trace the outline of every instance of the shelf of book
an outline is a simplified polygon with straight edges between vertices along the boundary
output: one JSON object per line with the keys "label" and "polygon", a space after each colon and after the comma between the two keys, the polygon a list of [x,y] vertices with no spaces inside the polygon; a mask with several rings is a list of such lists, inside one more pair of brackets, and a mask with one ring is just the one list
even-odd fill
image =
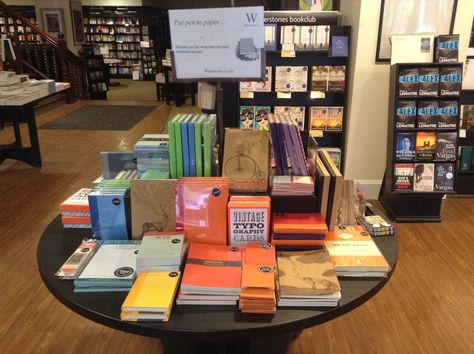
{"label": "shelf of book", "polygon": [[[457,155],[460,101],[459,97],[462,73],[462,63],[407,63],[391,65],[390,74],[390,95],[387,163],[380,198],[386,209],[396,221],[440,221],[440,213],[441,199],[444,194],[454,193],[457,170]],[[427,205],[419,198],[428,199],[438,208],[424,209]]]}
{"label": "shelf of book", "polygon": [[[3,35],[3,34],[7,35],[14,41],[22,43],[40,43],[40,36],[32,32],[32,31],[29,27],[25,26],[19,21],[7,16],[7,15],[0,11],[0,34]],[[22,15],[28,19],[31,23],[36,24],[36,14],[34,6],[24,5],[10,5],[11,8]]]}

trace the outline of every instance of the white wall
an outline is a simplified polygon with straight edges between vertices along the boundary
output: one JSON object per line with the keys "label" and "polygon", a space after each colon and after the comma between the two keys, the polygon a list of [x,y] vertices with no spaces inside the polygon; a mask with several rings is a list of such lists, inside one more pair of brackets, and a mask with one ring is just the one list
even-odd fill
{"label": "white wall", "polygon": [[[381,0],[341,0],[341,11],[344,24],[352,25],[351,61],[348,98],[348,121],[346,143],[345,177],[360,182],[364,187],[370,198],[377,198],[386,165],[387,133],[388,122],[389,78],[390,65],[386,64],[376,64],[375,59]],[[458,0],[454,32],[460,34],[460,60],[464,61],[470,34],[474,10],[474,0]]]}

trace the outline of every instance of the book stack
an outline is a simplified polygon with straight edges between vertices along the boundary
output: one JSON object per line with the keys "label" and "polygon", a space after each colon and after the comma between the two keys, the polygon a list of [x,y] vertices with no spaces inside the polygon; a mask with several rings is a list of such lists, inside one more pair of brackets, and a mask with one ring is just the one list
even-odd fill
{"label": "book stack", "polygon": [[213,148],[217,141],[216,118],[214,114],[209,115],[205,114],[177,114],[168,122],[169,144],[170,174],[172,179],[183,177],[211,177],[213,174]]}
{"label": "book stack", "polygon": [[143,236],[140,246],[139,245],[136,261],[136,270],[138,275],[143,271],[180,271],[181,263],[185,254],[186,247],[184,243],[184,234],[175,232],[146,232]]}
{"label": "book stack", "polygon": [[211,245],[192,243],[190,247],[179,292],[176,303],[179,305],[235,305],[239,297],[241,289],[242,260],[240,248],[235,246]]}
{"label": "book stack", "polygon": [[60,204],[61,218],[62,223],[64,228],[91,228],[91,222],[89,205],[88,198],[89,193],[92,192],[92,189],[82,188],[64,201]]}
{"label": "book stack", "polygon": [[341,288],[328,252],[326,249],[321,250],[290,252],[277,252],[277,259],[278,275],[277,288],[278,298],[277,302],[278,306],[317,307],[328,307],[337,306],[341,296]]}
{"label": "book stack", "polygon": [[328,232],[328,229],[322,215],[318,213],[273,213],[272,218],[272,238],[271,243],[279,250],[296,250],[320,248],[324,246],[324,241]]}
{"label": "book stack", "polygon": [[272,195],[279,196],[305,196],[312,195],[314,191],[314,176],[285,176],[273,176],[272,185]]}
{"label": "book stack", "polygon": [[275,157],[276,175],[289,175],[288,162],[287,158],[289,158],[291,165],[291,174],[295,176],[308,176],[308,171],[306,161],[306,156],[299,129],[297,123],[287,115],[281,115],[269,114],[268,119],[270,126],[270,131],[274,156]]}
{"label": "book stack", "polygon": [[385,219],[383,215],[367,215],[359,217],[360,224],[373,236],[389,236],[394,234],[395,230],[394,226]]}
{"label": "book stack", "polygon": [[390,267],[383,255],[378,248],[368,232],[360,225],[356,225],[329,232],[325,243],[338,276],[351,277],[386,277],[388,272],[390,271]]}
{"label": "book stack", "polygon": [[168,172],[167,174],[169,177],[169,138],[168,134],[145,134],[134,146],[134,153],[137,163],[138,174],[140,178],[148,171],[154,171],[164,173]]}
{"label": "book stack", "polygon": [[156,271],[144,271],[139,274],[124,302],[122,305],[120,318],[124,321],[137,321],[156,320],[165,322],[169,319],[180,277],[180,272]]}
{"label": "book stack", "polygon": [[107,240],[101,242],[95,254],[78,277],[74,281],[74,292],[95,292],[118,291],[129,291],[136,276],[135,268],[136,264],[136,254],[140,241],[130,240]]}
{"label": "book stack", "polygon": [[241,293],[240,295],[239,308],[243,313],[255,313],[272,314],[276,312],[275,280],[276,258],[274,247],[270,244],[266,243],[248,243],[244,251],[244,262],[242,270]]}
{"label": "book stack", "polygon": [[91,217],[92,230],[95,238],[103,240],[127,240],[131,232],[130,227],[130,203],[128,189],[120,188],[122,189],[106,189],[94,190],[88,194]]}

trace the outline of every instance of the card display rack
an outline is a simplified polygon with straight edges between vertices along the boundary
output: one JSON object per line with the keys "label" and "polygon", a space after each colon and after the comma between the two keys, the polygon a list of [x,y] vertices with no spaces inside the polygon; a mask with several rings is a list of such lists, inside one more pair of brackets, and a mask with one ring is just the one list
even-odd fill
{"label": "card display rack", "polygon": [[[14,40],[24,43],[40,43],[40,36],[34,33],[29,27],[24,25],[21,21],[15,19],[8,16],[1,11],[0,12],[0,34],[4,35],[8,35]],[[28,18],[31,23],[36,24],[36,15],[34,6],[18,5],[10,5],[11,8],[25,17]]]}
{"label": "card display rack", "polygon": [[[426,92],[421,96],[421,85],[417,94],[407,94],[399,81],[405,81],[407,71],[414,70],[439,70],[439,81],[444,74],[445,69],[457,69],[460,76],[462,72],[462,63],[406,63],[391,65],[390,78],[389,118],[387,145],[387,164],[379,198],[385,208],[394,220],[398,222],[441,222],[440,214],[442,198],[445,194],[454,193],[456,187],[455,182],[457,171],[457,159],[459,116],[460,106],[459,93],[447,93],[441,86],[441,81],[433,94]],[[416,103],[411,115],[404,107],[404,101],[408,104]],[[450,112],[449,124],[444,123],[446,112]],[[411,119],[411,123],[404,125],[404,119]],[[425,121],[426,114],[432,121]],[[447,104],[451,105],[447,109],[443,108]],[[402,117],[410,114],[412,118]],[[425,105],[432,106],[425,110]],[[449,135],[449,139],[444,138]]]}
{"label": "card display rack", "polygon": [[[240,92],[238,84],[235,88],[235,98],[227,96],[228,104],[224,104],[227,110],[226,116],[231,117],[226,124],[230,126],[240,126],[241,107],[269,107],[271,113],[275,113],[275,106],[295,107],[304,107],[304,129],[316,139],[319,147],[326,147],[339,148],[341,152],[341,172],[343,171],[344,165],[345,133],[347,117],[347,86],[349,70],[349,62],[350,26],[339,26],[339,12],[306,12],[303,17],[301,12],[283,11],[268,11],[264,12],[265,20],[265,27],[270,26],[273,33],[273,38],[265,37],[266,53],[266,67],[272,71],[269,76],[271,77],[270,90],[263,92]],[[292,50],[288,50],[288,46],[283,44],[283,26],[293,31],[314,26],[323,26],[327,33],[325,46],[319,48],[315,45],[310,48],[302,48],[295,42]],[[332,92],[327,90],[317,91],[312,89],[312,68],[317,66],[326,67],[345,67],[344,88],[338,92]],[[334,131],[325,130],[311,131],[311,107],[319,107],[335,107],[342,108],[342,124]],[[306,73],[305,88],[298,92],[286,92],[277,88],[276,77],[276,71],[282,67],[306,67]],[[334,35],[346,37],[346,56],[331,56],[331,40]],[[268,47],[268,42],[272,42]]]}

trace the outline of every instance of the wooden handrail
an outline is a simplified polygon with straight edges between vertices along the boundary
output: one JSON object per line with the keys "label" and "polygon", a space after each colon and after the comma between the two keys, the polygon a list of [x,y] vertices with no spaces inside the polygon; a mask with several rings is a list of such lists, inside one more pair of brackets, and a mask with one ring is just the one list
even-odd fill
{"label": "wooden handrail", "polygon": [[26,66],[31,70],[35,72],[36,74],[45,79],[48,79],[48,76],[47,76],[43,73],[30,64],[26,61],[22,59],[21,60],[21,64]]}

